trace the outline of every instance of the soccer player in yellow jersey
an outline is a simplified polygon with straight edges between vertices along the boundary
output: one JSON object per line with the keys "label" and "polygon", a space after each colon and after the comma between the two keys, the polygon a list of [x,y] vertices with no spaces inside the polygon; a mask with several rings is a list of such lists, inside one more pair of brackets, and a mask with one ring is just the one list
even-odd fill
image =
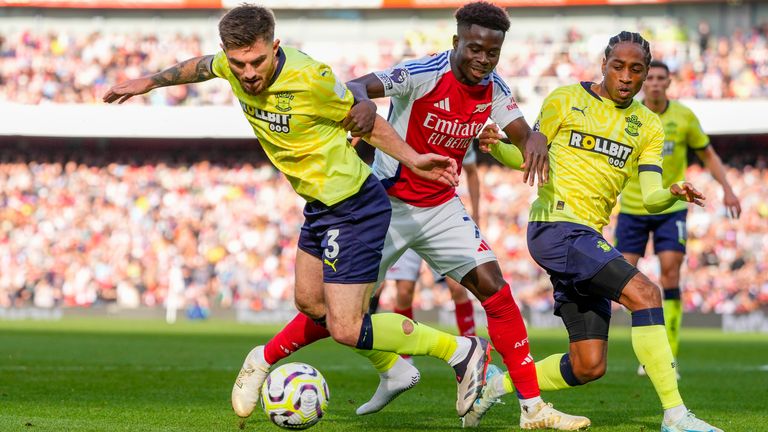
{"label": "soccer player in yellow jersey", "polygon": [[[658,255],[661,269],[660,284],[663,289],[665,326],[674,358],[678,358],[680,325],[682,321],[682,310],[680,284],[680,271],[686,249],[687,232],[686,227],[687,205],[682,201],[656,214],[652,214],[643,207],[639,177],[632,176],[620,197],[620,212],[615,232],[616,247],[632,265],[636,265],[645,252],[650,233],[653,233],[654,252]],[[714,149],[710,146],[708,137],[702,130],[698,120],[690,109],[676,101],[669,101],[666,92],[670,84],[670,74],[667,65],[658,61],[652,61],[643,87],[645,98],[643,103],[660,117],[664,128],[665,138],[663,150],[663,185],[667,187],[676,182],[683,181],[687,167],[687,154],[689,148],[693,150],[723,188],[723,200],[728,215],[737,219],[741,212],[740,204],[726,177],[724,166]],[[646,375],[642,365],[638,368],[638,374]]]}
{"label": "soccer player in yellow jersey", "polygon": [[[198,82],[218,77],[228,81],[257,137],[272,163],[284,173],[298,194],[307,200],[296,259],[295,303],[302,313],[326,325],[331,336],[340,343],[365,350],[369,357],[395,352],[403,354],[433,356],[448,362],[457,373],[459,399],[456,407],[466,411],[480,394],[489,358],[487,342],[448,334],[423,325],[401,329],[402,316],[394,314],[366,315],[368,299],[378,276],[383,247],[391,215],[391,205],[384,187],[347,142],[345,126],[354,124],[358,112],[353,95],[334,75],[330,68],[295,49],[280,46],[280,40],[274,38],[274,17],[268,9],[244,4],[229,11],[218,23],[223,52],[190,59],[159,73],[115,85],[104,95],[104,102],[123,101],[158,87]],[[420,154],[402,140],[383,118],[377,117],[367,141],[398,160],[419,176],[453,186],[457,183],[457,164],[448,157],[429,153]],[[253,378],[265,373],[250,352],[233,387],[233,408],[240,417],[249,417],[258,400],[261,380]],[[370,107],[363,106],[366,117]]]}
{"label": "soccer player in yellow jersey", "polygon": [[[704,197],[688,182],[675,183],[666,188],[662,187],[662,153],[665,132],[658,116],[634,98],[646,78],[651,60],[650,46],[638,33],[622,32],[610,39],[602,64],[603,79],[601,83],[584,82],[556,89],[545,99],[535,127],[547,137],[550,143],[550,182],[538,188],[538,199],[532,204],[527,235],[529,250],[535,261],[548,272],[554,287],[555,313],[561,317],[569,334],[570,352],[550,356],[536,363],[539,385],[542,390],[554,390],[574,387],[600,378],[606,370],[611,301],[619,302],[632,312],[632,345],[638,359],[645,367],[664,409],[661,432],[723,432],[694,416],[685,406],[678,390],[674,359],[666,336],[660,290],[604,239],[601,233],[621,191],[632,176],[639,174],[643,206],[650,212],[659,212],[680,201],[703,205]],[[498,396],[513,391],[511,380],[504,373],[490,379],[477,406],[490,407]],[[495,128],[487,128],[481,135],[481,150],[498,138]]]}

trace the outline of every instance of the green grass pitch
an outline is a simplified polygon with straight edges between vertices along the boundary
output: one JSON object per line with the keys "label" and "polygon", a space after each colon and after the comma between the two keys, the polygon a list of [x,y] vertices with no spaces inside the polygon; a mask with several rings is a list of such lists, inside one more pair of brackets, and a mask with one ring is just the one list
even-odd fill
{"label": "green grass pitch", "polygon": [[[278,328],[221,322],[181,322],[172,326],[159,322],[78,318],[57,322],[13,321],[0,322],[0,431],[240,431],[277,431],[260,409],[242,425],[229,406],[230,389],[244,357],[252,346],[266,341]],[[461,426],[455,414],[455,383],[451,369],[438,360],[420,358],[415,361],[422,373],[422,382],[380,413],[358,418],[353,410],[376,389],[377,376],[364,359],[328,339],[298,352],[289,360],[306,362],[321,370],[328,382],[332,398],[326,416],[312,431],[434,431],[457,430]],[[729,432],[768,432],[768,337],[763,334],[726,334],[712,330],[684,329],[681,353],[681,391],[688,406],[698,415]],[[628,328],[616,327],[611,334],[608,373],[603,379],[581,388],[543,394],[561,410],[591,417],[594,431],[638,432],[659,430],[661,415],[659,403],[648,379],[635,375],[637,364],[631,349]],[[506,396],[504,405],[493,408],[480,429],[492,431],[518,430],[519,408],[513,396]],[[530,337],[535,358],[567,349],[567,338],[561,330],[531,330]],[[497,353],[493,362],[502,364]]]}

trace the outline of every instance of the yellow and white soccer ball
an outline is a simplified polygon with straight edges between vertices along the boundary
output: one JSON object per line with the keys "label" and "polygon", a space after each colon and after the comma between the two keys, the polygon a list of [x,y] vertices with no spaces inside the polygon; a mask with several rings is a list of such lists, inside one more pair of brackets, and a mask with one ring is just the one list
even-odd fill
{"label": "yellow and white soccer ball", "polygon": [[327,383],[318,370],[307,364],[295,362],[279,366],[270,372],[261,390],[261,399],[264,410],[270,420],[279,427],[290,429],[306,429],[317,423],[323,417],[328,405],[329,395]]}

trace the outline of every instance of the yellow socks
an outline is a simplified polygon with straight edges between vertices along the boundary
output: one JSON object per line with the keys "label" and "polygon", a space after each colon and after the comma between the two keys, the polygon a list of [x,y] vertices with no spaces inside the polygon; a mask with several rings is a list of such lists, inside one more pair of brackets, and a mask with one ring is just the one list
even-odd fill
{"label": "yellow socks", "polygon": [[[456,350],[458,345],[455,336],[446,333],[416,322],[398,314],[392,313],[378,313],[371,316],[372,349],[410,355],[427,355],[449,361]],[[357,348],[362,348],[359,344]]]}
{"label": "yellow socks", "polygon": [[[539,385],[541,391],[550,391],[570,388],[581,384],[576,378],[573,373],[568,354],[559,353],[550,356],[535,363]],[[505,393],[512,393],[514,390],[514,386],[508,372],[503,376],[503,382]]]}
{"label": "yellow socks", "polygon": [[671,408],[682,404],[683,402],[678,390],[675,372],[674,358],[667,339],[662,308],[652,308],[632,312],[632,325],[631,336],[633,349],[638,359],[645,369],[660,399],[664,409]]}
{"label": "yellow socks", "polygon": [[674,358],[678,357],[680,334],[680,329],[683,315],[682,304],[680,297],[680,288],[664,289],[665,298],[663,305],[665,324],[667,336]]}
{"label": "yellow socks", "polygon": [[390,370],[397,360],[399,356],[395,353],[372,350],[365,350],[353,349],[360,355],[367,358],[372,365],[380,374]]}

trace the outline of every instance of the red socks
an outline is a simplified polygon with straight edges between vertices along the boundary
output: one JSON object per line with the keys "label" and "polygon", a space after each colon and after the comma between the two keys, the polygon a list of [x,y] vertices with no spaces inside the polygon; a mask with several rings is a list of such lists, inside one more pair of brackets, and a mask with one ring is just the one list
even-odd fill
{"label": "red socks", "polygon": [[455,312],[458,329],[461,336],[476,336],[473,305],[471,299],[463,303],[455,303]]}
{"label": "red socks", "polygon": [[400,309],[396,307],[395,307],[393,311],[395,313],[403,315],[412,320],[413,320],[413,308],[409,307],[405,309]]}
{"label": "red socks", "polygon": [[500,291],[487,299],[482,304],[487,314],[488,326],[488,332],[495,349],[501,354],[517,392],[519,398],[532,398],[540,395],[535,366],[529,347],[527,332],[520,311],[513,298],[508,283]]}
{"label": "red socks", "polygon": [[316,323],[306,315],[299,313],[278,333],[265,345],[264,354],[265,360],[271,365],[282,359],[287,357],[299,349],[316,341],[331,336],[326,328]]}

